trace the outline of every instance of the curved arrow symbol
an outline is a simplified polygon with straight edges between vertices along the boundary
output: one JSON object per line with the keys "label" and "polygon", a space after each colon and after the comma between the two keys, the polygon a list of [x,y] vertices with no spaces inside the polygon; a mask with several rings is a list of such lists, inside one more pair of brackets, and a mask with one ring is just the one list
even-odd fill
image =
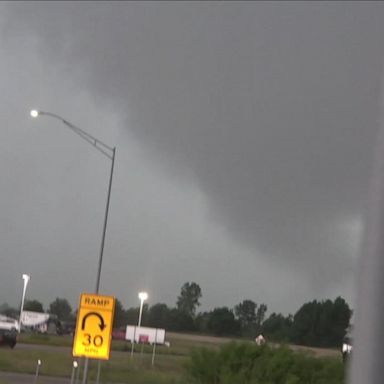
{"label": "curved arrow symbol", "polygon": [[104,322],[104,320],[102,316],[98,313],[94,312],[89,312],[83,317],[82,324],[82,328],[80,329],[84,330],[85,328],[86,319],[90,316],[95,316],[99,318],[100,322],[99,327],[102,332],[106,327],[107,326]]}

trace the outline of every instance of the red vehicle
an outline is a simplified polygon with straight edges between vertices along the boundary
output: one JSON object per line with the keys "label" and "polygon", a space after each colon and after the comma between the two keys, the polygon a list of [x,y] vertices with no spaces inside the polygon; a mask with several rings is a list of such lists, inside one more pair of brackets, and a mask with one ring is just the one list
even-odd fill
{"label": "red vehicle", "polygon": [[116,329],[113,329],[112,334],[112,339],[117,340],[125,340],[126,332],[125,328],[120,328]]}

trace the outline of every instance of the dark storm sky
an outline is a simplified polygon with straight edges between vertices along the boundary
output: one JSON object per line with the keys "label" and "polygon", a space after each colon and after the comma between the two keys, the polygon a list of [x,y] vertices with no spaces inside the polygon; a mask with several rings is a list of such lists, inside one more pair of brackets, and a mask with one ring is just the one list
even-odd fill
{"label": "dark storm sky", "polygon": [[197,281],[203,290],[203,310],[224,305],[231,306],[246,298],[267,303],[272,311],[293,312],[307,300],[344,296],[352,305],[354,298],[354,275],[364,223],[364,207],[379,113],[384,24],[384,5],[378,2],[267,2],[160,2],[52,2],[0,3],[1,131],[0,168],[2,184],[0,234],[1,244],[0,301],[16,305],[20,299],[23,273],[32,274],[27,296],[48,303],[59,295],[75,304],[81,291],[93,291],[109,169],[108,161],[52,118],[30,119],[28,114],[31,107],[56,112],[111,145],[117,145],[116,168],[100,292],[116,295],[127,306],[138,305],[137,292],[145,288],[150,293],[149,303],[164,302],[173,305],[184,281]]}

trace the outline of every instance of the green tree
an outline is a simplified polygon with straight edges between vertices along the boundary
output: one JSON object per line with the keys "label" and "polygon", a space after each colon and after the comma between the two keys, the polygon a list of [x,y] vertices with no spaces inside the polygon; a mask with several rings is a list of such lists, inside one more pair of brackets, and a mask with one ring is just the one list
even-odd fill
{"label": "green tree", "polygon": [[57,316],[59,320],[67,320],[71,318],[72,310],[72,309],[68,301],[64,298],[57,298],[51,303],[50,303],[48,312]]}
{"label": "green tree", "polygon": [[305,304],[295,313],[292,329],[292,341],[299,344],[323,347],[339,347],[349,325],[352,312],[345,300],[339,297],[333,302],[329,300],[319,302],[315,300]]}
{"label": "green tree", "polygon": [[170,310],[167,305],[162,303],[159,303],[154,305],[149,308],[148,317],[148,324],[152,327],[160,328],[164,328],[164,329],[169,327],[170,314]]}
{"label": "green tree", "polygon": [[[136,325],[138,324],[139,312],[140,307],[130,307],[132,308],[128,308],[125,312],[126,318],[126,323],[130,325]],[[148,304],[144,303],[143,306],[142,314],[141,325],[144,326],[148,325]]]}
{"label": "green tree", "polygon": [[332,320],[331,322],[330,337],[329,343],[336,346],[340,346],[344,337],[346,334],[350,324],[351,317],[353,313],[348,304],[343,298],[337,297],[333,303],[333,309],[330,316]]}
{"label": "green tree", "polygon": [[233,311],[232,311],[226,307],[222,307],[220,308],[215,308],[212,312],[208,321],[207,325],[209,330],[214,334],[218,336],[227,335],[235,335],[239,333],[240,328],[240,324],[235,318]]}
{"label": "green tree", "polygon": [[208,325],[209,320],[211,315],[211,312],[200,312],[202,313],[198,313],[195,319],[195,325],[197,330],[202,333],[206,333],[209,332]]}
{"label": "green tree", "polygon": [[177,308],[179,311],[192,317],[194,317],[196,309],[200,304],[199,300],[202,296],[201,289],[199,285],[194,282],[191,283],[187,282],[182,286],[180,295],[177,300]]}
{"label": "green tree", "polygon": [[320,315],[320,303],[316,300],[306,303],[296,312],[294,316],[294,320],[292,330],[292,341],[298,344],[307,345],[318,346],[317,339],[316,331],[318,330],[318,322]]}
{"label": "green tree", "polygon": [[243,300],[242,302],[235,306],[234,310],[237,317],[240,323],[242,328],[248,328],[256,323],[256,312],[257,304],[251,300]]}
{"label": "green tree", "polygon": [[26,300],[24,304],[23,310],[28,311],[41,312],[44,313],[43,304],[37,300]]}
{"label": "green tree", "polygon": [[15,308],[10,307],[7,303],[5,303],[0,306],[0,312],[1,314],[14,319],[17,319],[19,315],[19,310]]}
{"label": "green tree", "polygon": [[288,342],[290,339],[293,320],[292,314],[286,317],[281,314],[272,313],[262,324],[262,332],[264,336],[268,339],[275,341],[282,342]]}
{"label": "green tree", "polygon": [[267,309],[267,305],[265,304],[261,304],[257,309],[255,322],[256,324],[257,332],[260,332],[262,327],[262,324],[264,320]]}
{"label": "green tree", "polygon": [[114,328],[118,328],[123,326],[127,324],[127,318],[126,313],[121,302],[120,302],[117,298],[115,302],[114,319],[113,326]]}
{"label": "green tree", "polygon": [[195,322],[193,317],[187,313],[182,312],[176,308],[174,308],[170,310],[169,317],[169,329],[173,331],[195,331],[196,329]]}
{"label": "green tree", "polygon": [[137,325],[139,314],[139,307],[130,307],[132,308],[128,308],[125,312],[126,312],[127,322],[130,325]]}

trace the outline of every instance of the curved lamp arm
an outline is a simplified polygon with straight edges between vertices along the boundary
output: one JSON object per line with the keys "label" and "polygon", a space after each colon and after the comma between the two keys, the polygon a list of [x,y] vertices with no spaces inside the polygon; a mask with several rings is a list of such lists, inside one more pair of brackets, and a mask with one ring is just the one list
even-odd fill
{"label": "curved lamp arm", "polygon": [[110,159],[112,160],[113,156],[113,151],[114,149],[96,138],[68,121],[60,116],[54,113],[43,111],[35,110],[31,110],[30,114],[33,118],[37,118],[39,116],[49,116],[57,119],[64,124],[83,139],[92,145],[98,150]]}
{"label": "curved lamp arm", "polygon": [[98,266],[96,282],[95,293],[99,292],[100,281],[102,265],[104,247],[107,224],[111,191],[115,157],[116,149],[115,147],[112,148],[83,130],[69,122],[60,116],[56,114],[50,112],[35,110],[31,110],[30,113],[31,117],[36,118],[41,115],[44,116],[49,116],[59,120],[60,121],[83,139],[89,143],[100,152],[111,160],[111,167],[109,180],[107,200],[106,204],[102,237],[100,249],[100,253],[98,262]]}

